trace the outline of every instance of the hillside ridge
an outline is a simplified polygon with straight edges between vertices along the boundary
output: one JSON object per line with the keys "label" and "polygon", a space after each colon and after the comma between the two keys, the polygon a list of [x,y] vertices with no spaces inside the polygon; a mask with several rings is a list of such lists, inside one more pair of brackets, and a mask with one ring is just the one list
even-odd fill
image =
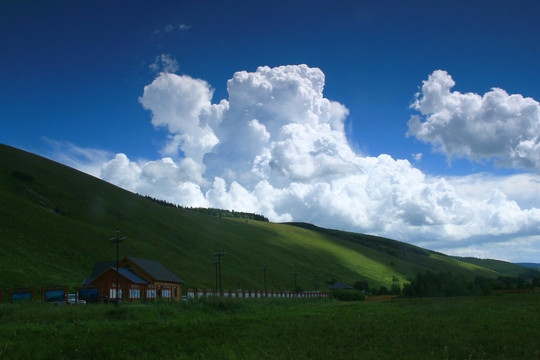
{"label": "hillside ridge", "polygon": [[215,287],[215,273],[212,254],[218,247],[227,251],[222,263],[223,287],[260,289],[264,287],[261,267],[268,266],[269,288],[282,289],[291,288],[293,271],[298,274],[298,283],[305,289],[324,288],[326,282],[333,279],[352,284],[357,280],[368,281],[371,287],[389,286],[396,283],[402,284],[422,271],[447,271],[463,273],[470,278],[480,275],[494,278],[505,273],[496,270],[463,261],[391,239],[321,228],[310,224],[280,224],[241,218],[228,218],[208,215],[178,207],[166,206],[51,160],[5,145],[0,145],[0,197],[3,203],[0,209],[0,240],[4,249],[0,254],[0,288],[60,285],[78,286],[89,276],[94,263],[115,259],[115,248],[109,239],[118,228],[127,239],[120,247],[120,257],[127,255],[158,261],[182,278],[188,287]]}

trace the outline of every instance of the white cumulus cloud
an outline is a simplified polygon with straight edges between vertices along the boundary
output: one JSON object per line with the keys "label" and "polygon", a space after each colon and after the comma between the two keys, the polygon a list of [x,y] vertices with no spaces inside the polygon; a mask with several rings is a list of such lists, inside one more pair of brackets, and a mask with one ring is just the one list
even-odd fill
{"label": "white cumulus cloud", "polygon": [[203,80],[163,72],[149,85],[145,86],[143,96],[139,99],[144,108],[153,111],[152,124],[156,127],[166,127],[171,135],[171,140],[164,150],[165,154],[175,154],[180,148],[185,156],[199,162],[204,154],[210,151],[219,141],[211,128],[219,123],[223,111],[229,107],[226,100],[219,104],[211,104],[213,92],[208,83]]}
{"label": "white cumulus cloud", "polygon": [[[212,104],[213,91],[206,81],[164,72],[146,87],[140,101],[144,108],[151,111],[153,126],[168,130],[169,142],[164,150],[166,157],[156,161],[136,162],[121,154],[103,165],[101,178],[133,191],[161,198],[181,205],[223,208],[263,214],[273,221],[307,221],[321,226],[382,235],[436,249],[459,249],[465,240],[472,251],[481,251],[481,246],[509,241],[514,237],[527,238],[530,244],[537,240],[530,237],[540,231],[540,194],[536,192],[518,192],[513,185],[539,182],[534,175],[507,177],[502,181],[490,176],[447,179],[424,174],[407,160],[394,159],[384,154],[375,157],[356,155],[347,141],[344,124],[349,111],[344,105],[323,97],[325,77],[321,69],[299,66],[260,67],[254,72],[239,71],[227,82],[228,98]],[[474,159],[497,157],[502,161],[535,167],[534,157],[516,157],[520,146],[525,155],[533,135],[519,137],[528,124],[532,126],[538,113],[536,101],[494,90],[494,94],[484,95],[451,93],[452,80],[445,72],[435,72],[426,83],[413,106],[427,120],[411,119],[409,133],[425,141],[433,141],[451,156],[469,156]],[[493,122],[481,140],[473,138],[474,128],[483,122]],[[462,137],[453,141],[441,124],[446,124],[446,130]],[[513,124],[513,135],[498,134]],[[486,115],[499,113],[496,121]],[[511,153],[507,144],[515,144]],[[453,121],[461,122],[461,127],[454,125]],[[415,159],[420,160],[422,154],[416,154]],[[494,135],[498,144],[492,144]]]}
{"label": "white cumulus cloud", "polygon": [[519,94],[508,95],[503,89],[495,88],[483,95],[450,91],[456,83],[446,71],[438,70],[433,72],[423,84],[415,102],[410,106],[421,113],[410,118],[408,134],[433,145],[436,149],[446,154],[449,160],[455,157],[465,157],[475,161],[495,159],[498,164],[509,167],[525,169],[533,169],[540,173],[540,104],[532,98],[526,98]]}

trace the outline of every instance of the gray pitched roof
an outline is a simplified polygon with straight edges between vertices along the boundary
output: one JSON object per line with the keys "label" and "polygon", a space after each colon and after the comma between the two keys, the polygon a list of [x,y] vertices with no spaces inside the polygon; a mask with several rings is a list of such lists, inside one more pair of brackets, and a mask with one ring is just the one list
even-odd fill
{"label": "gray pitched roof", "polygon": [[[119,268],[117,272],[129,280],[134,283],[143,284],[148,284],[148,282],[134,273],[128,270],[129,269]],[[97,276],[101,275],[104,272],[110,269],[111,269],[116,272],[116,267],[112,266],[109,266],[95,276],[90,278],[85,279],[82,285],[87,286],[91,284]],[[103,263],[98,263],[101,265],[105,263],[106,262],[101,262]],[[98,266],[98,269],[102,267]],[[95,270],[96,266],[94,266]]]}
{"label": "gray pitched roof", "polygon": [[[183,283],[183,280],[177,276],[161,264],[156,261],[132,257],[124,257],[137,265],[152,277],[154,281],[159,281]],[[116,270],[116,261],[106,261],[95,263],[92,272],[91,277],[83,282],[85,284],[90,282],[109,268],[113,266]],[[129,271],[130,270],[119,268],[119,273],[123,270]],[[122,262],[123,258],[119,261]]]}
{"label": "gray pitched roof", "polygon": [[157,281],[161,281],[176,282],[183,283],[183,280],[181,279],[161,264],[156,261],[138,258],[130,257],[126,257],[129,259],[140,267]]}
{"label": "gray pitched roof", "polygon": [[352,289],[354,288],[346,284],[340,282],[336,282],[336,283],[328,287],[329,290],[342,289]]}
{"label": "gray pitched roof", "polygon": [[[132,272],[127,269],[121,268],[118,269],[119,274],[121,274],[128,279],[134,283],[144,284],[148,284],[148,282]],[[113,270],[116,271],[116,267],[112,267]]]}

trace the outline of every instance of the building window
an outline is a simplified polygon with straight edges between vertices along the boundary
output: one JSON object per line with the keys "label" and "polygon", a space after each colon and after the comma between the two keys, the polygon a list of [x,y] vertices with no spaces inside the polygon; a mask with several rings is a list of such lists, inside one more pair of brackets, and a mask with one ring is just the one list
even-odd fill
{"label": "building window", "polygon": [[171,290],[169,289],[162,289],[161,292],[161,296],[164,298],[171,298],[172,294]]}
{"label": "building window", "polygon": [[139,299],[140,297],[140,289],[130,289],[129,291],[129,295],[131,299]]}
{"label": "building window", "polygon": [[156,298],[156,290],[154,289],[147,289],[147,296],[145,297],[150,298]]}
{"label": "building window", "polygon": [[[110,289],[110,299],[117,299],[117,296],[116,289]],[[118,299],[122,299],[122,289],[119,289],[118,294]]]}

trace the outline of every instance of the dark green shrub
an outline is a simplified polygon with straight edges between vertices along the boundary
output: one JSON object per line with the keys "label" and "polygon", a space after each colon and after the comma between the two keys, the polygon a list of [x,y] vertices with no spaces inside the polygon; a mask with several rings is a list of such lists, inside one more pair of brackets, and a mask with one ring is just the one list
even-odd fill
{"label": "dark green shrub", "polygon": [[341,301],[364,301],[365,299],[365,295],[363,292],[356,290],[352,290],[339,289],[335,290],[332,290],[331,293],[332,298],[335,298]]}
{"label": "dark green shrub", "polygon": [[369,285],[367,281],[356,281],[353,286],[356,290],[360,290],[360,291],[364,290],[365,291],[369,291]]}

